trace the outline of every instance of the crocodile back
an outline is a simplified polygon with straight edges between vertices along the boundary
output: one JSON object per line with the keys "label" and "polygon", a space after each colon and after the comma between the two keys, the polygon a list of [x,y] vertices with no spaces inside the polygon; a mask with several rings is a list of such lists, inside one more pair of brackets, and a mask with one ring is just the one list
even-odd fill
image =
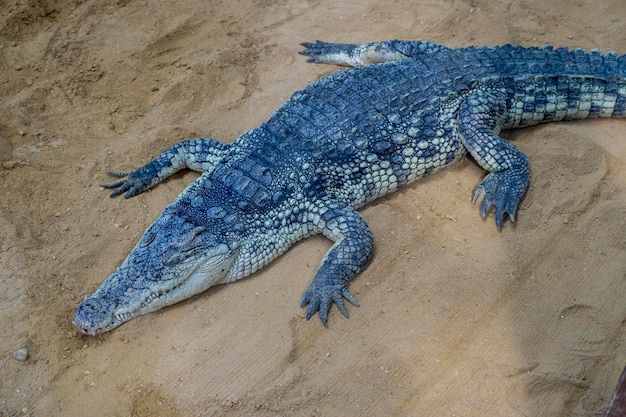
{"label": "crocodile back", "polygon": [[321,199],[339,200],[356,208],[440,168],[462,156],[465,152],[455,136],[455,109],[470,85],[453,81],[464,72],[461,65],[446,72],[438,71],[443,63],[415,62],[398,62],[340,71],[311,84],[303,90],[296,93],[274,113],[265,124],[241,138],[242,146],[249,148],[255,147],[248,141],[258,141],[258,145],[272,149],[279,156],[276,160],[287,161],[289,172],[297,172],[296,180],[306,199],[313,201]]}
{"label": "crocodile back", "polygon": [[246,166],[263,166],[269,181],[263,184],[251,170],[237,185],[234,178],[229,179],[239,190],[263,189],[263,198],[257,193],[252,198],[252,202],[280,206],[284,198],[294,196],[303,201],[334,200],[358,207],[443,167],[466,153],[458,138],[458,108],[467,96],[477,92],[504,91],[507,97],[506,112],[495,126],[509,128],[551,121],[593,117],[622,117],[626,109],[625,58],[612,53],[602,55],[596,51],[510,46],[495,47],[446,49],[420,55],[414,58],[340,71],[314,82],[295,94],[274,113],[267,122],[238,139],[224,170],[216,169],[216,174],[227,177],[231,167],[246,173]]}

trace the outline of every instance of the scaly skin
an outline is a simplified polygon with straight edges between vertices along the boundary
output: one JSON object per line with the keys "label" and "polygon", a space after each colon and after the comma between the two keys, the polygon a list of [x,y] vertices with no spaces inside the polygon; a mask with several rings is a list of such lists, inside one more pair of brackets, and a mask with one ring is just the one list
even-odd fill
{"label": "scaly skin", "polygon": [[301,300],[308,319],[317,312],[325,325],[332,303],[348,318],[345,300],[359,306],[347,287],[367,263],[372,253],[373,236],[356,209],[439,169],[469,153],[488,174],[472,194],[473,203],[482,197],[480,213],[483,218],[493,209],[498,230],[506,218],[514,222],[518,205],[530,182],[529,158],[498,136],[500,129],[516,128],[544,122],[599,117],[623,117],[626,106],[626,58],[576,50],[511,46],[451,49],[430,42],[395,40],[358,45],[324,43],[303,43],[310,62],[356,67],[320,79],[293,95],[265,124],[244,134],[229,146],[210,139],[196,139],[179,143],[131,174],[115,174],[123,179],[106,187],[115,189],[110,197],[125,194],[126,199],[144,191],[178,170],[188,168],[204,172],[153,223],[118,270],[76,308],[74,324],[84,333],[92,335],[113,329],[132,318],[185,299],[212,286],[247,277],[280,255],[298,240],[320,232],[334,242]]}

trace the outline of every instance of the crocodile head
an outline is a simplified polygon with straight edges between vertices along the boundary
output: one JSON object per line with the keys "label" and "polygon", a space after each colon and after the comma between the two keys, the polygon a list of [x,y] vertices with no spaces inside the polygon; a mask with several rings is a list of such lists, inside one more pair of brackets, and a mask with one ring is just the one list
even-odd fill
{"label": "crocodile head", "polygon": [[239,252],[238,242],[219,208],[194,210],[189,203],[179,199],[165,210],[146,231],[141,239],[117,271],[107,278],[96,292],[82,301],[76,309],[73,323],[83,334],[92,335],[108,331],[136,317],[175,303],[199,293],[214,285],[221,283],[231,270]]}

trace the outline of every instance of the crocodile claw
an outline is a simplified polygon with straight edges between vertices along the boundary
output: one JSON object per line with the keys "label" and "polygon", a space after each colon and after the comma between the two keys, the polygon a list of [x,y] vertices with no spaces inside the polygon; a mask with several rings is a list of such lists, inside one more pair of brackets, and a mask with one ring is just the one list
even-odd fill
{"label": "crocodile claw", "polygon": [[350,293],[348,289],[340,285],[333,285],[318,287],[312,284],[305,292],[301,300],[301,307],[308,305],[306,313],[306,319],[308,320],[317,312],[319,312],[320,319],[326,327],[328,324],[328,312],[334,302],[345,317],[350,318],[344,302],[344,298],[358,308],[360,305],[354,296]]}
{"label": "crocodile claw", "polygon": [[358,46],[353,44],[342,44],[325,42],[317,40],[315,43],[311,42],[302,42],[300,45],[306,49],[299,51],[299,54],[308,56],[307,62],[319,64],[328,64],[353,66],[355,58],[353,54]]}
{"label": "crocodile claw", "polygon": [[312,63],[324,63],[324,56],[334,52],[334,44],[321,41],[317,40],[315,43],[309,42],[302,42],[300,45],[307,49],[298,52],[299,54],[308,56],[307,62]]}
{"label": "crocodile claw", "polygon": [[529,177],[525,175],[512,175],[507,171],[489,173],[485,178],[475,189],[472,196],[472,203],[476,203],[480,196],[484,194],[480,207],[480,215],[484,219],[493,206],[497,229],[501,230],[505,215],[507,215],[511,223],[515,224],[517,208],[528,187],[529,181]]}
{"label": "crocodile claw", "polygon": [[150,187],[152,177],[142,172],[142,168],[141,168],[131,173],[127,173],[114,171],[108,171],[108,174],[122,179],[123,180],[107,184],[101,184],[100,186],[106,189],[112,189],[114,190],[109,196],[113,198],[125,193],[124,198],[128,199],[144,191]]}

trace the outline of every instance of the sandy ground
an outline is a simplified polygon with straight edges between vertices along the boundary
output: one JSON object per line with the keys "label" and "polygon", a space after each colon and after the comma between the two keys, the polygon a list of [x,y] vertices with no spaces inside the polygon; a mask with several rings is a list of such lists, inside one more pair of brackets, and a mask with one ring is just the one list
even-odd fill
{"label": "sandy ground", "polygon": [[[228,142],[264,121],[292,92],[337,68],[308,65],[298,53],[300,41],[320,39],[343,42],[422,38],[455,46],[478,44],[550,44],[626,52],[626,9],[622,0],[360,1],[325,0],[229,1],[50,0],[22,2],[0,0],[0,393],[1,416],[600,416],[626,361],[626,125],[620,119],[546,125],[507,134],[530,157],[535,178],[521,208],[518,225],[497,232],[492,218],[482,222],[468,195],[485,174],[467,159],[361,211],[377,237],[374,261],[350,287],[362,303],[347,321],[334,309],[327,329],[317,319],[307,322],[298,302],[330,242],[318,237],[303,241],[272,265],[248,279],[214,289],[175,306],[132,321],[100,337],[81,336],[71,323],[74,307],[118,267],[148,225],[197,174],[184,173],[131,200],[110,199],[98,184],[111,180],[106,171],[134,169],[177,141],[203,135]],[[12,353],[25,346],[31,354],[26,362],[16,362]]]}

